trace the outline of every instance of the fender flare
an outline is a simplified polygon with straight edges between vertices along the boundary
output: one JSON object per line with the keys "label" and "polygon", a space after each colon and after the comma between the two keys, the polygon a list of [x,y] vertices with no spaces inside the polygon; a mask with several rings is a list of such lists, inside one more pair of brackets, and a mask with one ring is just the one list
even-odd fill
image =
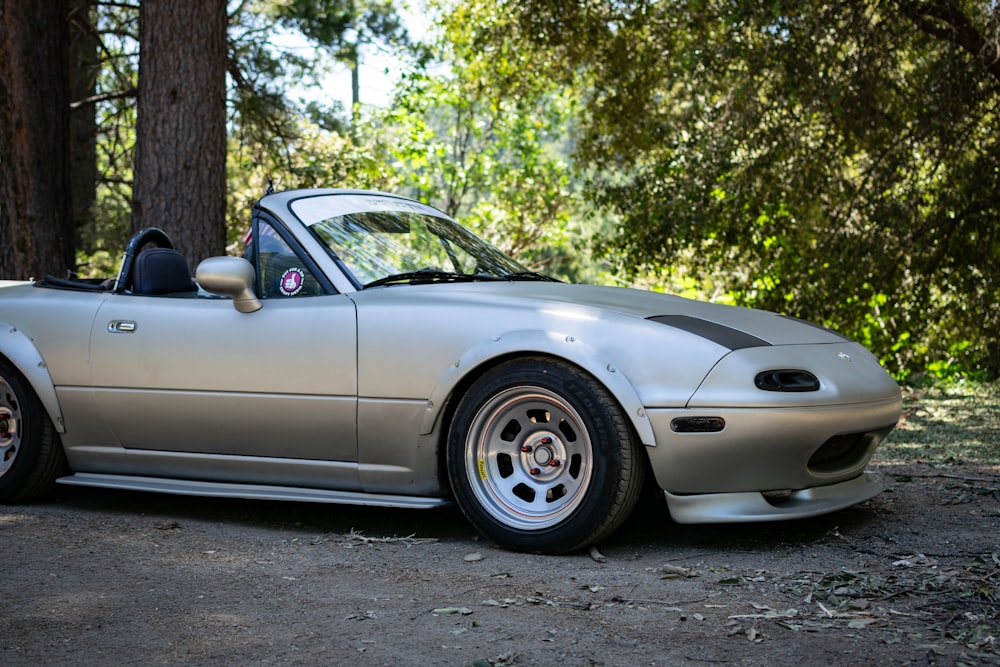
{"label": "fender flare", "polygon": [[65,425],[54,386],[45,361],[33,343],[32,339],[13,325],[0,322],[0,354],[6,357],[25,378],[32,387],[41,402],[57,432],[61,434],[65,432]]}
{"label": "fender flare", "polygon": [[426,413],[421,422],[421,435],[431,434],[446,405],[460,382],[484,364],[501,357],[516,355],[520,356],[539,354],[558,358],[578,366],[593,376],[607,388],[622,407],[642,443],[647,446],[656,446],[655,435],[640,398],[633,385],[608,355],[571,335],[551,331],[524,330],[506,333],[475,345],[460,356],[440,378],[427,402]]}

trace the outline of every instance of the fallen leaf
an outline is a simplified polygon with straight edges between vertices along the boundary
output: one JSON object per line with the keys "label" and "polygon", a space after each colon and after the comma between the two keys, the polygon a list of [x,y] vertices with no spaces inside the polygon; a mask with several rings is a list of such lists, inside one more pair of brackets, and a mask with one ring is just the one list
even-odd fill
{"label": "fallen leaf", "polygon": [[661,569],[665,574],[677,577],[691,578],[699,576],[692,568],[686,567],[676,566],[668,564],[664,564]]}
{"label": "fallen leaf", "polygon": [[799,613],[797,609],[792,608],[785,610],[776,610],[764,607],[762,608],[766,610],[763,614],[743,614],[730,616],[731,619],[766,619],[789,618],[796,617]]}
{"label": "fallen leaf", "polygon": [[438,615],[445,615],[454,614],[469,615],[473,613],[472,610],[465,607],[444,607],[442,608],[437,608],[432,610],[432,613]]}

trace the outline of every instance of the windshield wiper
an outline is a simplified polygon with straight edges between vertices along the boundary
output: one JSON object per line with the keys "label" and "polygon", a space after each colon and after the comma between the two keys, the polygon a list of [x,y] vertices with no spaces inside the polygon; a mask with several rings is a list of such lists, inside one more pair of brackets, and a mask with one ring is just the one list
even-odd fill
{"label": "windshield wiper", "polygon": [[524,271],[508,274],[503,276],[503,280],[521,281],[535,281],[558,282],[562,282],[557,279],[538,272],[530,271]]}
{"label": "windshield wiper", "polygon": [[554,278],[540,273],[530,271],[524,271],[498,276],[480,273],[472,274],[453,272],[430,268],[424,268],[419,270],[390,275],[365,284],[363,289],[396,284],[420,284],[466,282],[487,281],[533,281],[562,282]]}
{"label": "windshield wiper", "polygon": [[365,284],[363,289],[394,284],[423,284],[457,282],[492,281],[508,279],[506,277],[500,278],[483,274],[466,274],[427,268],[419,270],[390,275]]}

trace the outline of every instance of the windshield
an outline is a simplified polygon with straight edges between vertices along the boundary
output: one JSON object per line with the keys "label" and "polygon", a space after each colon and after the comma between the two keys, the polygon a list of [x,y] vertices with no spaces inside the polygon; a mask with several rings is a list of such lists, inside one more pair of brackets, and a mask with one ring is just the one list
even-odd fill
{"label": "windshield", "polygon": [[539,280],[545,278],[531,272],[435,209],[412,201],[373,194],[335,194],[300,199],[291,203],[292,210],[342,264],[360,288],[400,283],[447,282],[474,280],[523,279],[527,275]]}

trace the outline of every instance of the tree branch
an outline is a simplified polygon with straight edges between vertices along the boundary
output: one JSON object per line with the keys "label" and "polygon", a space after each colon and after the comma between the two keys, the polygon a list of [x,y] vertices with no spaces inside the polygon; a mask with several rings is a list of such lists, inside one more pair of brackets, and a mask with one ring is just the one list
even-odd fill
{"label": "tree branch", "polygon": [[972,22],[952,0],[930,0],[926,2],[918,0],[900,0],[898,4],[901,13],[912,20],[920,30],[931,36],[953,44],[970,54],[983,65],[986,72],[1000,82],[1000,54],[996,40],[989,40],[974,26]]}
{"label": "tree branch", "polygon": [[92,105],[97,103],[116,99],[133,98],[137,96],[137,88],[131,88],[123,90],[96,95],[69,103],[70,110],[75,110],[88,105]]}

